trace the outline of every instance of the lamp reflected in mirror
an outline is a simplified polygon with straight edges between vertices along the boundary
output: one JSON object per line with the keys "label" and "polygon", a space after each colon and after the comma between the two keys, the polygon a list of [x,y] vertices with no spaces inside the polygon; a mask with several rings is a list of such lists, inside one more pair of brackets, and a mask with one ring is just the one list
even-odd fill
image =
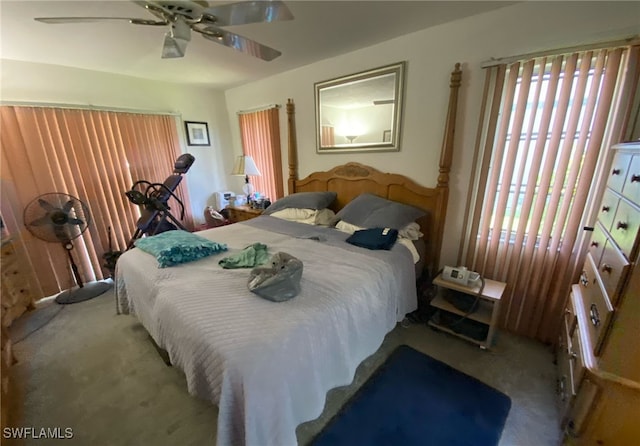
{"label": "lamp reflected in mirror", "polygon": [[345,135],[345,137],[349,142],[349,144],[353,144],[353,141],[359,136],[355,135]]}

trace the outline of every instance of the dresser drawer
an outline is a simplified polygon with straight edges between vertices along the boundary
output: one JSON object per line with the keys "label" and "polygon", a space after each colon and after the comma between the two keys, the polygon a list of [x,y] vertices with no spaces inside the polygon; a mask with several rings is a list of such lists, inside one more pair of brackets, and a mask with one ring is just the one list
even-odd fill
{"label": "dresser drawer", "polygon": [[612,304],[616,304],[624,282],[622,279],[626,276],[630,263],[626,258],[619,250],[611,240],[607,240],[598,268],[600,277],[609,298]]}
{"label": "dresser drawer", "polygon": [[575,330],[577,323],[577,319],[575,307],[573,303],[573,298],[570,298],[565,308],[564,317],[564,321],[566,325],[568,336],[571,337]]}
{"label": "dresser drawer", "polygon": [[611,229],[619,201],[618,196],[614,194],[614,193],[607,189],[603,195],[602,202],[598,214],[598,219],[606,229],[608,231],[612,230]]}
{"label": "dresser drawer", "polygon": [[620,200],[616,213],[611,231],[611,233],[616,243],[627,258],[631,258],[631,254],[636,237],[640,228],[640,212],[630,204],[624,200]]}
{"label": "dresser drawer", "polygon": [[635,203],[640,204],[640,155],[634,155],[632,159],[622,191],[622,194],[631,201]]}
{"label": "dresser drawer", "polygon": [[571,362],[572,384],[574,390],[576,392],[585,370],[585,363],[583,358],[580,337],[580,330],[576,328],[570,338],[570,351],[568,352],[569,358]]}
{"label": "dresser drawer", "polygon": [[597,222],[594,228],[589,246],[589,252],[597,265],[599,264],[604,250],[607,239],[607,236],[602,228],[601,222]]}
{"label": "dresser drawer", "polygon": [[621,193],[630,167],[632,157],[632,153],[617,152],[611,167],[609,178],[607,184],[616,191]]}
{"label": "dresser drawer", "polygon": [[594,355],[597,350],[612,316],[613,312],[613,308],[607,296],[606,291],[602,288],[595,265],[589,253],[584,263],[584,267],[579,282],[579,287],[583,305],[586,312],[587,324],[587,332],[589,336],[591,345],[594,346]]}
{"label": "dresser drawer", "polygon": [[576,390],[572,384],[572,362],[569,356],[569,338],[564,323],[558,341],[557,356],[556,360],[558,365],[557,372],[557,402],[560,412],[564,417],[571,402]]}

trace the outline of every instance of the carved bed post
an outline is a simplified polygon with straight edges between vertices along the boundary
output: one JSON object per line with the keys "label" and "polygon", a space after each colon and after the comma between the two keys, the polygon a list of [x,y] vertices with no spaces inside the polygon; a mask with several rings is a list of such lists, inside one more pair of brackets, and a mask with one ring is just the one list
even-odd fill
{"label": "carved bed post", "polygon": [[451,73],[450,88],[450,95],[443,142],[440,161],[440,174],[438,178],[438,188],[448,188],[449,176],[452,160],[456,117],[458,96],[458,92],[461,82],[461,76],[460,63],[456,63],[454,71]]}
{"label": "carved bed post", "polygon": [[438,236],[437,238],[439,246],[436,247],[433,267],[431,273],[434,274],[438,271],[447,209],[449,189],[449,174],[452,162],[455,128],[457,112],[458,92],[461,82],[461,74],[460,63],[456,63],[450,78],[450,94],[446,121],[440,160],[439,172],[437,188],[440,192],[440,206],[441,212],[438,224]]}
{"label": "carved bed post", "polygon": [[295,192],[295,182],[298,178],[297,165],[297,143],[295,119],[295,106],[293,100],[289,98],[286,106],[288,121],[288,162],[289,166],[288,189],[288,193],[291,194]]}

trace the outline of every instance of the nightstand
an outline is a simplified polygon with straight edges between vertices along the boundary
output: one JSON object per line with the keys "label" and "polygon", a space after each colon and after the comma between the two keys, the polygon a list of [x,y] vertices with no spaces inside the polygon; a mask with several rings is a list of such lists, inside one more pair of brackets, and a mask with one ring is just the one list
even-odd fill
{"label": "nightstand", "polygon": [[446,293],[460,293],[468,300],[472,301],[480,290],[480,286],[465,286],[442,279],[440,274],[433,280],[433,284],[438,286],[438,293],[429,304],[437,310],[429,322],[429,326],[454,335],[479,345],[483,350],[491,347],[496,329],[500,301],[506,287],[506,283],[485,279],[485,285],[479,297],[477,310],[469,314],[459,309],[445,299]]}
{"label": "nightstand", "polygon": [[239,206],[230,206],[226,208],[227,209],[230,222],[235,223],[252,219],[261,215],[263,211],[262,209],[254,209],[247,205],[243,205]]}

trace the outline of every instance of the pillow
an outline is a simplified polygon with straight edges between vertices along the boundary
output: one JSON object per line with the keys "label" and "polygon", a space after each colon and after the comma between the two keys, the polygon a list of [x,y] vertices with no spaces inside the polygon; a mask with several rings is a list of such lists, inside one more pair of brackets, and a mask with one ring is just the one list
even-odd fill
{"label": "pillow", "polygon": [[197,235],[181,230],[171,230],[155,235],[146,237],[139,239],[135,242],[135,246],[148,253],[156,257],[160,268],[171,266],[196,260],[227,250],[227,246],[207,239]]}
{"label": "pillow", "polygon": [[388,200],[369,193],[365,193],[358,196],[350,202],[335,215],[346,222],[365,228],[384,227],[392,228],[399,230],[412,222],[425,215],[425,212],[415,207]]}
{"label": "pillow", "polygon": [[420,230],[420,225],[416,222],[412,222],[399,230],[399,237],[406,239],[415,241],[420,239],[424,234]]}
{"label": "pillow", "polygon": [[271,217],[279,218],[285,220],[314,225],[329,226],[333,221],[335,217],[335,213],[329,209],[322,209],[318,210],[294,208],[288,208],[272,213]]}
{"label": "pillow", "polygon": [[343,232],[345,232],[351,234],[359,230],[364,229],[364,228],[349,223],[342,220],[341,220],[336,223],[335,228]]}
{"label": "pillow", "polygon": [[328,192],[305,192],[295,193],[282,198],[271,204],[262,214],[269,215],[280,210],[289,208],[310,209],[317,210],[329,207],[336,197],[338,193],[326,191]]}

